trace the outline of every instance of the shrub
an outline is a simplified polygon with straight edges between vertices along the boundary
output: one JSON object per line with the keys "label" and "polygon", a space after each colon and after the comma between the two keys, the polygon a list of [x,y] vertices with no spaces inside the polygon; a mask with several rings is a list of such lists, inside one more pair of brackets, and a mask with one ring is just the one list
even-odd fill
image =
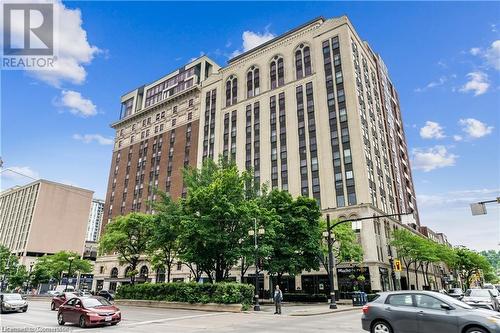
{"label": "shrub", "polygon": [[147,283],[131,285],[123,285],[118,288],[116,296],[117,299],[126,299],[149,300],[178,302],[201,303],[238,304],[251,304],[253,299],[254,286],[246,284],[234,283],[219,283],[209,284],[187,283],[176,283]]}

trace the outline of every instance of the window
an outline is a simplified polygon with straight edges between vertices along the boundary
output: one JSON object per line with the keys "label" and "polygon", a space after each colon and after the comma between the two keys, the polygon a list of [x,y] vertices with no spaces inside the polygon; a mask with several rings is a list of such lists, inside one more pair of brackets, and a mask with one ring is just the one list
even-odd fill
{"label": "window", "polygon": [[413,306],[412,294],[397,294],[395,295],[390,295],[386,301],[386,303],[395,306]]}
{"label": "window", "polygon": [[228,106],[233,105],[237,103],[237,89],[238,91],[237,83],[237,79],[234,75],[230,75],[226,82],[226,106]]}
{"label": "window", "polygon": [[421,308],[432,309],[441,310],[441,306],[444,302],[437,299],[433,297],[426,295],[422,295],[419,294],[415,295],[417,307]]}
{"label": "window", "polygon": [[271,62],[270,67],[270,69],[271,89],[284,85],[284,62],[282,57],[280,56],[274,56],[274,57]]}
{"label": "window", "polygon": [[112,278],[117,278],[118,276],[118,270],[115,266],[114,268],[112,268],[110,276]]}
{"label": "window", "polygon": [[300,44],[295,53],[295,62],[296,78],[299,79],[306,76],[310,75],[312,71],[311,66],[310,48],[309,47],[304,45],[305,44]]}
{"label": "window", "polygon": [[194,105],[194,100],[193,99],[189,99],[188,106],[191,107]]}
{"label": "window", "polygon": [[247,73],[247,98],[249,98],[259,94],[260,92],[259,72],[259,68],[255,67],[257,66],[252,66]]}
{"label": "window", "polygon": [[177,262],[177,270],[182,270],[182,262]]}

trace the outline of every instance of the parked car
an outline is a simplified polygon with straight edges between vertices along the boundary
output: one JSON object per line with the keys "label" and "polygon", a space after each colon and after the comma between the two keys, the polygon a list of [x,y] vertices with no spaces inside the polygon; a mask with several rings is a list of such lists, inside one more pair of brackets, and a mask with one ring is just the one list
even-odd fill
{"label": "parked car", "polygon": [[104,298],[97,296],[91,297],[73,297],[60,306],[58,310],[58,324],[63,325],[66,323],[76,323],[82,328],[91,326],[106,325],[106,324],[115,325],[121,321],[121,313],[119,309]]}
{"label": "parked car", "polygon": [[104,290],[100,290],[97,294],[97,296],[100,296],[104,298],[109,301],[113,301],[115,296],[113,292],[112,291]]}
{"label": "parked car", "polygon": [[476,333],[500,333],[500,314],[494,311],[474,308],[452,297],[438,293],[426,291],[396,291],[379,293],[374,300],[363,307],[362,328],[373,333]]}
{"label": "parked car", "polygon": [[57,295],[52,298],[51,306],[51,310],[54,311],[57,309],[65,302],[69,299],[77,296],[76,294],[68,292],[64,292]]}
{"label": "parked car", "polygon": [[460,299],[464,294],[462,289],[460,288],[452,288],[448,290],[448,295],[454,298]]}
{"label": "parked car", "polygon": [[500,307],[498,299],[494,296],[491,289],[468,289],[465,293],[463,298],[461,300],[471,306],[476,307],[488,309],[488,310],[499,311]]}
{"label": "parked car", "polygon": [[26,312],[28,308],[28,302],[23,298],[21,294],[17,293],[5,293],[0,295],[0,313],[11,312],[17,312],[19,311]]}
{"label": "parked car", "polygon": [[62,292],[55,290],[49,290],[48,292],[47,290],[47,295],[52,296],[52,297],[60,295]]}

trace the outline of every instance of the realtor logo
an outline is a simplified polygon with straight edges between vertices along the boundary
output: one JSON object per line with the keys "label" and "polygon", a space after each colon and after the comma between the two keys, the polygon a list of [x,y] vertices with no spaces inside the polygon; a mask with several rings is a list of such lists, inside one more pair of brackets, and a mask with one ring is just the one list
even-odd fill
{"label": "realtor logo", "polygon": [[53,4],[49,3],[8,3],[3,5],[3,45],[4,56],[52,56],[54,53],[54,23]]}

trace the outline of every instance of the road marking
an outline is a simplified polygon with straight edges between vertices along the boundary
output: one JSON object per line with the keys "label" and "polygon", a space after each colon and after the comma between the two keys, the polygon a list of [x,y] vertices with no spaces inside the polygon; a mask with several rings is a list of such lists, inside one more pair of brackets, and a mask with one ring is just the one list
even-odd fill
{"label": "road marking", "polygon": [[7,323],[5,322],[12,323],[16,323],[24,325],[28,325],[34,327],[40,326],[42,325],[37,325],[28,323],[24,321],[20,321],[9,319],[11,318],[6,319],[4,316],[1,321],[0,319],[0,322],[2,325]]}
{"label": "road marking", "polygon": [[[119,326],[122,327],[130,327],[139,325],[154,324],[162,323],[171,321],[175,321],[189,319],[193,319],[206,317],[219,316],[231,314],[233,313],[226,312],[224,313],[214,313],[198,315],[192,315],[180,317],[169,318],[152,320],[139,322],[136,322],[128,324],[123,324]],[[80,332],[87,331],[89,330],[81,329],[77,329],[79,330],[74,330],[71,332]]]}

